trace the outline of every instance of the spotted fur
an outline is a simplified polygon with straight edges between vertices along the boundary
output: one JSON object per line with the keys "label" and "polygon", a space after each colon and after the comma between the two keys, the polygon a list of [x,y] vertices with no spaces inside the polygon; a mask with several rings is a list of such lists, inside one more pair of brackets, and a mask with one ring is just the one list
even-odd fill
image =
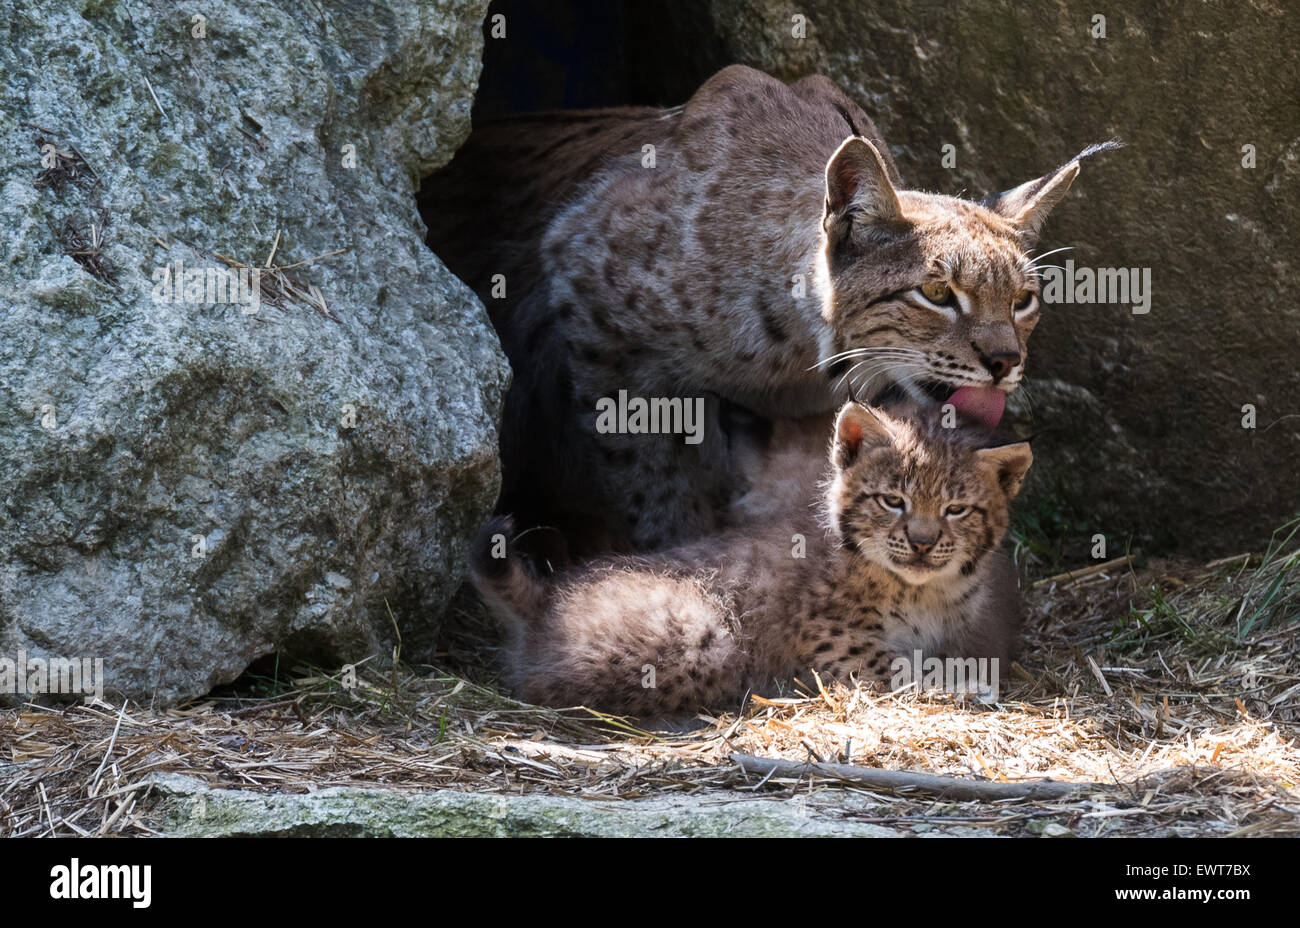
{"label": "spotted fur", "polygon": [[559,706],[582,704],[608,711],[655,718],[735,705],[750,688],[763,689],[814,669],[828,678],[888,680],[893,659],[919,648],[928,656],[1011,659],[1020,622],[1017,579],[998,549],[1007,531],[1008,508],[1032,459],[1025,443],[988,448],[976,434],[944,428],[932,417],[904,418],[850,402],[839,412],[825,479],[819,489],[742,529],[732,530],[657,554],[602,559],[565,574],[542,579],[514,549],[504,559],[489,556],[494,538],[499,546],[516,531],[509,518],[498,518],[483,528],[472,573],[476,587],[508,630],[506,680],[524,700]]}
{"label": "spotted fur", "polygon": [[[993,386],[1010,392],[1019,384],[1038,311],[1038,278],[1028,250],[1042,221],[1078,172],[1078,160],[982,203],[905,189],[880,133],[865,113],[824,77],[809,77],[789,85],[744,66],[719,71],[682,107],[551,114],[483,128],[424,194],[431,243],[484,297],[515,370],[502,436],[504,483],[501,506],[525,524],[555,527],[579,551],[652,550],[726,527],[734,497],[747,481],[734,456],[736,435],[747,423],[833,412],[852,386],[872,397],[889,383],[903,384],[917,399],[965,386]],[[596,433],[596,403],[622,389],[639,396],[704,397],[707,411],[704,442],[686,445],[679,436]],[[951,298],[935,304],[924,297],[926,284],[950,288]],[[507,295],[493,294],[493,274],[504,275]]]}

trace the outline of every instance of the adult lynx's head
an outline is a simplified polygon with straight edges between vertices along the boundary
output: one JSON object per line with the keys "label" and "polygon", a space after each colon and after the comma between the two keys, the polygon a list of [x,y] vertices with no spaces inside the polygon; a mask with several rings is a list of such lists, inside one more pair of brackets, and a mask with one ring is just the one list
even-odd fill
{"label": "adult lynx's head", "polygon": [[823,315],[832,332],[821,361],[835,384],[847,383],[874,396],[892,384],[901,387],[913,398],[951,402],[962,412],[992,427],[1002,415],[1006,395],[1020,384],[1027,353],[1027,341],[1039,317],[1039,278],[1029,251],[1047,214],[1062,199],[1079,170],[1079,159],[1113,143],[1092,147],[1051,173],[979,203],[952,197],[897,189],[878,150],[867,139],[855,136],[843,142],[827,164],[823,236],[826,281]]}
{"label": "adult lynx's head", "polygon": [[978,439],[967,430],[943,428],[941,417],[929,411],[903,418],[850,401],[838,413],[831,456],[833,479],[828,493],[831,522],[846,544],[910,584],[924,584],[941,578],[973,575],[983,558],[1001,544],[1007,530],[1010,500],[1016,495],[1033,459],[1028,443],[1022,442],[996,447],[981,447]]}

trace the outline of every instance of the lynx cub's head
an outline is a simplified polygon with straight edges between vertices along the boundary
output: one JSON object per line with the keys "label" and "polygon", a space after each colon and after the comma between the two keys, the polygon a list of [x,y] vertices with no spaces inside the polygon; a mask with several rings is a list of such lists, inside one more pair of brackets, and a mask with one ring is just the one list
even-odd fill
{"label": "lynx cub's head", "polygon": [[838,413],[831,455],[833,479],[829,489],[830,519],[846,544],[911,585],[922,584],[944,577],[971,576],[985,556],[1000,545],[1007,531],[1009,503],[1018,491],[1033,458],[1027,442],[993,447],[979,447],[979,432],[943,428],[940,416],[924,414],[903,418],[850,401]]}
{"label": "lynx cub's head", "polygon": [[957,198],[897,189],[878,150],[867,139],[854,136],[843,142],[826,165],[823,231],[825,281],[823,315],[832,334],[821,361],[833,381],[877,397],[889,387],[899,387],[915,401],[950,402],[965,415],[994,427],[1002,414],[1006,395],[1019,385],[1027,354],[1027,341],[1038,320],[1040,281],[1029,251],[1048,213],[1064,196],[1079,171],[1079,159],[1111,144],[1092,147],[1056,171],[978,203]]}

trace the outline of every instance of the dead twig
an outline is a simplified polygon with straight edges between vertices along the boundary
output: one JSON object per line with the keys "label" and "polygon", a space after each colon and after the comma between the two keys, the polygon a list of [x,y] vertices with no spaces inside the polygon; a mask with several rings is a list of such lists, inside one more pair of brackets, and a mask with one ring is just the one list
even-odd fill
{"label": "dead twig", "polygon": [[1061,798],[1081,793],[1103,791],[1113,789],[1102,784],[1089,782],[1077,783],[1043,779],[1003,782],[970,780],[906,770],[885,770],[838,763],[808,763],[732,752],[730,759],[745,773],[797,779],[816,775],[871,789],[903,794],[924,793],[951,800],[996,801],[1018,799],[1044,800]]}
{"label": "dead twig", "polygon": [[1063,572],[1034,582],[1031,588],[1049,587],[1057,583],[1069,584],[1119,568],[1127,568],[1131,563],[1131,557],[1127,555],[1084,568]]}

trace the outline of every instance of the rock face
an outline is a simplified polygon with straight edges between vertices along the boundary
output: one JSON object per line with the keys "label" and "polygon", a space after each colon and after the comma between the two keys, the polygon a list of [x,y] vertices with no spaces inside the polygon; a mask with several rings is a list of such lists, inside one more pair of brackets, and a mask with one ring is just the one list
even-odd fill
{"label": "rock face", "polygon": [[[820,70],[859,101],[879,124],[910,186],[978,197],[1037,175],[1093,142],[1119,136],[1128,147],[1087,161],[1073,190],[1049,221],[1040,251],[1073,246],[1047,263],[1150,270],[1149,312],[1136,315],[1128,303],[1077,303],[1047,307],[1033,339],[1024,417],[1038,435],[1025,512],[1077,554],[1087,555],[1094,533],[1107,535],[1111,556],[1122,553],[1126,538],[1153,548],[1201,555],[1258,547],[1300,504],[1300,227],[1300,22],[1280,5],[1261,3],[1150,4],[1107,10],[1078,0],[1025,5],[985,0],[960,5],[854,0],[710,0],[710,31],[694,40],[698,47],[722,46],[719,63],[742,62],[790,79]],[[1256,429],[1242,428],[1247,404],[1255,409]],[[943,166],[944,145],[952,145],[956,167]],[[804,16],[804,39],[795,38],[796,13]],[[1107,12],[1103,38],[1094,15]]]}
{"label": "rock face", "polygon": [[[162,702],[196,695],[239,675],[253,659],[281,648],[329,662],[390,653],[395,623],[410,641],[433,628],[461,579],[464,542],[493,502],[499,485],[495,424],[509,373],[480,303],[425,247],[412,191],[419,178],[447,161],[468,132],[487,0],[325,1],[315,5],[208,3],[191,11],[157,0],[132,3],[0,0],[5,32],[0,49],[0,184],[0,657],[102,658],[107,688]],[[262,268],[257,306],[215,288],[224,259]]]}
{"label": "rock face", "polygon": [[[723,790],[686,797],[598,802],[585,799],[539,795],[486,795],[446,790],[418,793],[369,788],[326,788],[307,795],[267,794],[210,788],[190,778],[166,774],[153,778],[162,799],[146,813],[153,827],[167,835],[189,837],[698,837],[902,837],[899,831],[853,819],[870,814],[859,800],[829,793],[815,800],[737,800]],[[958,827],[946,831],[955,836],[976,836],[976,830]]]}

